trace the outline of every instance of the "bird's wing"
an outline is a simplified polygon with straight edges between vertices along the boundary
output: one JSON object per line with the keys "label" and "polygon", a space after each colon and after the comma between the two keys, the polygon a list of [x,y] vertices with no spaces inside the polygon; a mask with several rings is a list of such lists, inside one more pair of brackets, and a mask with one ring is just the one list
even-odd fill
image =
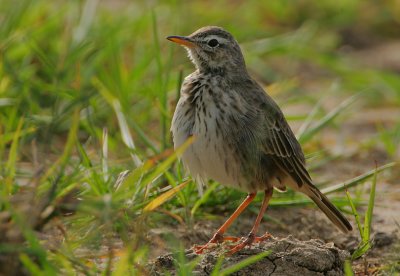
{"label": "bird's wing", "polygon": [[263,139],[263,147],[265,154],[271,156],[277,165],[289,175],[290,175],[299,186],[299,188],[305,183],[312,185],[312,180],[308,172],[305,167],[305,159],[300,145],[279,108],[272,99],[269,98],[268,104],[264,106],[264,131],[265,135]]}

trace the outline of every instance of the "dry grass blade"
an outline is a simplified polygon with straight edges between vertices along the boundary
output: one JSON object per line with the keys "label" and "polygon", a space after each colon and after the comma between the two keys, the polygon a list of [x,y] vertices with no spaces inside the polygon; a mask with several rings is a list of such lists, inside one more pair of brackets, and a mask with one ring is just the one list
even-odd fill
{"label": "dry grass blade", "polygon": [[136,148],[131,135],[129,129],[126,119],[122,111],[120,103],[116,98],[112,103],[112,105],[117,116],[118,122],[120,127],[122,138],[127,147],[132,150],[131,155],[132,158],[136,167],[139,167],[143,163],[136,153],[135,155]]}
{"label": "dry grass blade", "polygon": [[191,180],[188,180],[184,182],[175,187],[174,187],[166,192],[165,192],[156,198],[152,200],[149,204],[147,204],[143,210],[146,212],[152,211],[161,205],[168,200],[178,192],[184,188],[190,181]]}
{"label": "dry grass blade", "polygon": [[195,138],[194,136],[190,136],[178,149],[174,150],[176,151],[164,161],[157,166],[155,170],[145,177],[141,184],[145,186],[154,181],[163,173],[167,170],[178,157],[178,156],[182,155],[185,150],[192,144]]}
{"label": "dry grass blade", "polygon": [[112,94],[104,84],[100,80],[95,78],[92,81],[94,85],[98,88],[101,94],[107,101],[112,107],[117,116],[118,123],[120,128],[122,139],[124,143],[131,151],[131,156],[136,167],[141,166],[143,162],[136,153],[136,148],[130,132],[128,124],[124,114],[120,103],[118,99],[112,95]]}

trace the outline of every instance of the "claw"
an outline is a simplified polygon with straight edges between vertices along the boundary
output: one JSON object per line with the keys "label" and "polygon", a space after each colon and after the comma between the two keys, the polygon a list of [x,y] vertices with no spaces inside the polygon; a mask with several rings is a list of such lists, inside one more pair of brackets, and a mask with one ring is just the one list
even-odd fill
{"label": "claw", "polygon": [[239,242],[239,244],[233,247],[228,253],[229,255],[233,254],[242,249],[246,246],[251,244],[255,242],[260,242],[270,237],[271,235],[267,233],[259,238],[255,236],[264,213],[267,207],[273,191],[272,189],[267,189],[263,200],[262,205],[258,214],[256,220],[250,233],[247,238],[242,241],[241,242],[242,238],[232,237],[224,237],[223,235],[227,229],[232,223],[242,212],[251,202],[255,198],[256,193],[249,193],[246,198],[229,218],[218,230],[213,237],[209,242],[202,246],[194,246],[193,249],[196,254],[202,254],[204,250],[209,249],[210,245],[220,243],[224,241],[229,241],[234,243]]}
{"label": "claw", "polygon": [[265,234],[259,237],[257,237],[255,238],[255,242],[261,242],[266,240],[272,237],[272,234],[271,234],[267,232]]}
{"label": "claw", "polygon": [[203,245],[196,245],[192,247],[193,251],[198,255],[203,254],[204,250],[210,249],[214,247],[218,244],[227,241],[234,243],[241,242],[238,244],[229,246],[230,250],[227,253],[227,255],[231,255],[239,251],[245,247],[245,246],[249,246],[254,243],[259,243],[268,239],[272,236],[271,234],[267,232],[263,236],[257,237],[254,236],[254,234],[250,233],[247,238],[230,236],[225,237],[222,235],[218,234],[214,235],[214,236],[210,241]]}
{"label": "claw", "polygon": [[267,233],[266,232],[263,236],[257,237],[255,237],[254,234],[250,233],[246,239],[240,243],[235,246],[232,246],[230,250],[225,254],[230,255],[232,255],[237,252],[243,249],[244,247],[252,245],[254,243],[259,243],[266,240],[272,236],[271,234]]}
{"label": "claw", "polygon": [[202,254],[206,249],[210,249],[211,247],[215,247],[215,245],[227,241],[235,243],[241,240],[242,238],[232,236],[228,236],[226,237],[219,233],[216,233],[210,241],[203,245],[197,245],[192,247],[192,248],[197,255]]}
{"label": "claw", "polygon": [[238,238],[240,237],[230,236],[226,236],[228,237],[223,237],[223,241],[227,241],[235,243],[241,240],[242,238],[243,237]]}
{"label": "claw", "polygon": [[213,243],[211,243],[209,242],[204,245],[196,246],[198,245],[193,246],[192,248],[195,253],[196,254],[198,255],[203,254],[204,250],[209,249],[217,244]]}

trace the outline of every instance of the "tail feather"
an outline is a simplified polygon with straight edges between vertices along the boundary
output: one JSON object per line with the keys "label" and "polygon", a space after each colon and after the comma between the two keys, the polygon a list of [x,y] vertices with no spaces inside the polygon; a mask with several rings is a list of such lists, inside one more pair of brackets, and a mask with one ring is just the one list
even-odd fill
{"label": "tail feather", "polygon": [[306,193],[316,204],[325,214],[342,232],[347,233],[352,230],[352,226],[349,222],[339,210],[329,201],[327,197],[323,194],[314,186],[308,185],[304,185],[306,189]]}

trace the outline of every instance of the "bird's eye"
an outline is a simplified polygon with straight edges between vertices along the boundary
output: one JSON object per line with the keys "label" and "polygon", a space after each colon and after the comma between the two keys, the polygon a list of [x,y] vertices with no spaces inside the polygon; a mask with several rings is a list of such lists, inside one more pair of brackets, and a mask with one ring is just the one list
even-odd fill
{"label": "bird's eye", "polygon": [[207,44],[209,45],[207,46],[214,47],[218,46],[218,44],[219,44],[217,39],[212,39],[210,40],[209,40]]}

